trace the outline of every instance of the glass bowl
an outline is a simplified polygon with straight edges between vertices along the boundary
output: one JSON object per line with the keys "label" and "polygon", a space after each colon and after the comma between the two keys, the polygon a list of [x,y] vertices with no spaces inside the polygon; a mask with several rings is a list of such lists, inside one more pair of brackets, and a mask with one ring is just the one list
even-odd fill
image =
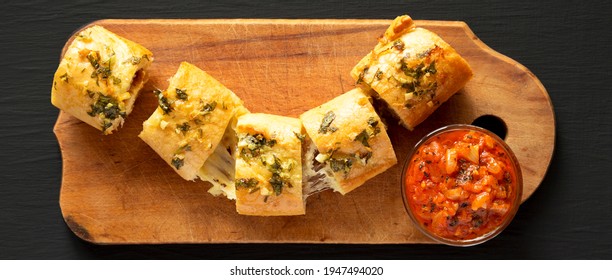
{"label": "glass bowl", "polygon": [[[437,242],[453,246],[471,246],[483,243],[493,238],[503,231],[511,222],[520,206],[522,194],[522,176],[520,166],[513,152],[503,140],[490,131],[473,125],[457,124],[443,127],[428,134],[418,142],[405,161],[400,182],[402,196],[405,208],[414,225],[424,234]],[[444,139],[447,137],[455,137],[456,139]]]}

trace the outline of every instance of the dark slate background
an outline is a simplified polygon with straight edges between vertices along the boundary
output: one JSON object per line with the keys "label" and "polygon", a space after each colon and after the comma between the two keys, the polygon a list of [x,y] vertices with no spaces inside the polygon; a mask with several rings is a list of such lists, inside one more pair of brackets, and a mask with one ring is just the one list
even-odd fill
{"label": "dark slate background", "polygon": [[[117,1],[106,0],[56,4],[52,1],[3,1],[0,25],[0,157],[0,259],[278,259],[555,259],[612,259],[612,130],[610,113],[612,88],[611,50],[612,2],[608,1],[376,1],[295,1],[251,1],[247,0],[181,1],[166,3],[159,1]],[[464,20],[484,43],[528,67],[546,87],[554,105],[557,130],[556,148],[552,163],[543,184],[521,208],[513,223],[500,236],[485,244],[469,248],[455,248],[438,245],[340,245],[256,244],[100,246],[83,242],[72,234],[63,221],[58,202],[61,179],[61,157],[56,139],[52,131],[58,112],[50,103],[51,82],[62,47],[73,31],[94,20],[108,18],[374,18],[391,19],[406,12],[416,19]]]}

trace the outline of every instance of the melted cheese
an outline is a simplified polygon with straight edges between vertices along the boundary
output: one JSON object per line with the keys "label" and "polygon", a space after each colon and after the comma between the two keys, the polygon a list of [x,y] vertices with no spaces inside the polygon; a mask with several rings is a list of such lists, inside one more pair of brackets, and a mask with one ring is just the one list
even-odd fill
{"label": "melted cheese", "polygon": [[212,154],[208,158],[200,169],[198,173],[199,178],[204,181],[210,182],[213,186],[207,191],[216,197],[222,195],[231,200],[236,200],[235,183],[235,149],[237,141],[237,137],[235,131],[237,120],[237,118],[250,112],[244,107],[240,105],[226,130],[221,142]]}

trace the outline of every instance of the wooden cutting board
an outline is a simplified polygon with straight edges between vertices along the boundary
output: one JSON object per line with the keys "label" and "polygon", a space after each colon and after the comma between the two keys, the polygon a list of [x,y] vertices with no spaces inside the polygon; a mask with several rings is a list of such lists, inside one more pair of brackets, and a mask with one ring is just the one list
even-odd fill
{"label": "wooden cutting board", "polygon": [[406,156],[416,142],[427,133],[444,125],[456,123],[471,123],[482,115],[494,115],[504,121],[507,128],[506,140],[520,161],[524,180],[523,201],[533,193],[544,177],[553,153],[555,134],[555,126],[552,105],[546,90],[534,75],[522,65],[494,51],[481,42],[463,22],[416,21],[417,25],[436,32],[466,58],[474,70],[474,77],[466,86],[413,131],[409,131],[388,120],[389,133],[400,163],[345,196],[329,191],[308,197],[306,215],[294,217],[253,217],[237,215],[233,201],[207,194],[208,183],[184,181],[137,136],[142,128],[142,124],[158,105],[152,89],[166,89],[168,78],[174,74],[181,61],[188,61],[205,70],[241,97],[252,112],[262,112],[297,117],[303,112],[353,88],[355,83],[348,74],[353,66],[373,48],[391,20],[233,20],[105,20],[93,22],[143,45],[154,53],[155,60],[150,71],[151,76],[122,129],[108,136],[67,114],[60,112],[54,131],[58,139],[63,159],[63,177],[60,195],[60,206],[66,223],[75,234],[84,240],[100,244],[159,243],[252,243],[256,242],[317,243],[432,243],[411,224],[403,206],[400,189],[400,174]]}

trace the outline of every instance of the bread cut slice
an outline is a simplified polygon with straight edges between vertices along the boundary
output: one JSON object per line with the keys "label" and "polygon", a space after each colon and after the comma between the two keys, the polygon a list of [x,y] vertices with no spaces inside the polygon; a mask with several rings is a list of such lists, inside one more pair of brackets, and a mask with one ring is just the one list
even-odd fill
{"label": "bread cut slice", "polygon": [[[345,194],[360,186],[370,179],[386,170],[397,163],[397,160],[392,145],[385,128],[370,102],[369,98],[362,89],[356,88],[304,113],[300,117],[309,139],[317,147],[315,151],[308,153],[306,163],[314,165],[308,169],[319,172],[318,177],[325,177],[322,182],[341,194]],[[315,176],[312,171],[308,173],[309,177]],[[317,162],[324,165],[317,168]],[[320,172],[324,172],[326,176],[321,176]]]}
{"label": "bread cut slice", "polygon": [[396,115],[404,126],[410,130],[423,121],[469,81],[472,76],[472,70],[466,61],[447,43],[434,33],[422,28],[418,28],[409,16],[405,15],[396,18],[389,27],[374,49],[362,59],[351,71],[351,75],[356,81],[357,85],[367,89],[372,88],[375,92],[374,96],[384,101],[392,113]]}
{"label": "bread cut slice", "polygon": [[51,101],[53,105],[100,130],[105,134],[110,134],[120,126],[132,110],[135,101],[141,89],[148,79],[147,70],[153,60],[153,54],[143,46],[119,36],[100,26],[92,26],[78,33],[66,51],[55,73],[51,95]]}
{"label": "bread cut slice", "polygon": [[305,206],[302,194],[302,162],[301,158],[303,133],[302,125],[300,119],[259,113],[254,114],[246,114],[238,118],[236,129],[238,138],[236,160],[236,208],[238,213],[243,215],[272,216],[301,215],[305,214]]}
{"label": "bread cut slice", "polygon": [[[150,117],[143,124],[143,131],[138,136],[143,140],[174,170],[183,178],[187,180],[193,180],[199,177],[209,181],[216,187],[226,191],[210,191],[217,194],[222,193],[233,198],[233,179],[230,173],[225,177],[220,176],[212,166],[216,166],[220,170],[231,173],[234,165],[231,151],[226,150],[231,144],[232,130],[227,128],[236,113],[245,110],[240,99],[236,95],[207,73],[190,63],[182,62],[176,73],[169,81],[168,88],[164,91],[156,93],[159,105]],[[210,158],[211,160],[209,168],[201,169]]]}

